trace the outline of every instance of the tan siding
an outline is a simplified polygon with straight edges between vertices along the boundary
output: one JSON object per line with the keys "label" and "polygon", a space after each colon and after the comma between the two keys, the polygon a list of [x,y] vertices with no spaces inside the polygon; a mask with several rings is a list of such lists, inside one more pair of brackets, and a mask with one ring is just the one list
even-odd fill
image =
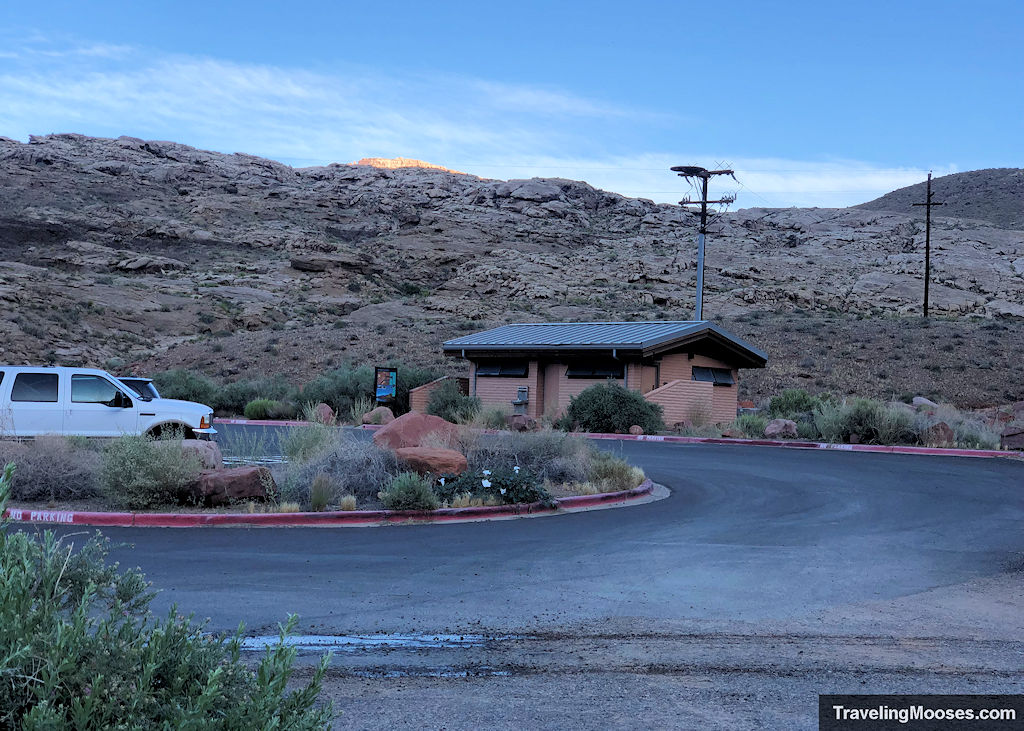
{"label": "tan siding", "polygon": [[447,378],[443,377],[413,389],[409,391],[410,410],[422,413],[426,413],[426,409],[429,398],[432,391],[444,382]]}
{"label": "tan siding", "polygon": [[476,385],[476,395],[484,406],[495,405],[510,409],[512,400],[516,399],[518,387],[529,386],[529,402],[527,406],[527,415],[537,418],[541,415],[543,408],[543,380],[540,376],[537,361],[530,361],[527,378],[490,377],[480,376],[475,379]]}
{"label": "tan siding", "polygon": [[662,385],[675,380],[687,380],[692,379],[692,366],[702,367],[731,368],[730,364],[702,355],[695,355],[691,361],[686,353],[674,353],[663,357],[660,368],[660,377]]}
{"label": "tan siding", "polygon": [[711,418],[714,387],[712,383],[678,379],[644,395],[646,399],[663,407],[664,411],[664,420],[669,427],[680,421],[694,422],[696,416],[706,413]]}
{"label": "tan siding", "polygon": [[[558,413],[562,414],[569,404],[571,397],[576,396],[584,390],[592,386],[607,383],[608,379],[604,378],[596,379],[583,379],[573,378],[571,379],[566,376],[567,366],[563,364],[557,364],[558,374]],[[615,381],[621,385],[623,383],[622,379],[615,379]]]}
{"label": "tan siding", "polygon": [[[738,394],[738,385],[730,386],[713,386],[712,411],[713,421],[717,423],[732,422],[736,417]],[[733,373],[734,381],[736,380],[736,372],[734,369]]]}
{"label": "tan siding", "polygon": [[657,370],[654,366],[643,365],[645,366],[640,366],[641,371],[640,380],[640,387],[641,393],[647,393],[655,388],[660,384],[656,384]]}

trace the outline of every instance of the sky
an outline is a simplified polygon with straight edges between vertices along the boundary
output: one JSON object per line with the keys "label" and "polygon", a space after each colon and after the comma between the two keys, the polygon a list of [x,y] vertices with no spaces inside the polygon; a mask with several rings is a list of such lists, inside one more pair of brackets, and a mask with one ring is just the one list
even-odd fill
{"label": "sky", "polygon": [[520,0],[514,3],[212,0],[102,0],[28,3],[0,0],[0,135],[26,142],[31,135],[65,132],[171,140],[214,151],[257,154],[300,167],[376,157],[412,157],[489,178],[564,177],[627,195],[677,203],[690,189],[668,167],[685,164],[736,170],[736,180],[716,178],[711,194],[736,193],[736,207],[840,206],[856,204],[935,175],[992,167],[1024,167],[1024,0],[894,0],[695,3]]}

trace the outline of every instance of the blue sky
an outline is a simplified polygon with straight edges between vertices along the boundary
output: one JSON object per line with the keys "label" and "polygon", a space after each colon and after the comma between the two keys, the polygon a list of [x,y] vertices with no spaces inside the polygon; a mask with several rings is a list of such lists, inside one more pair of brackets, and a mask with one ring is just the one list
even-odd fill
{"label": "blue sky", "polygon": [[603,2],[429,3],[415,2],[128,2],[108,0],[23,3],[0,0],[0,134],[25,141],[29,135],[62,132],[175,140],[207,149],[258,154],[299,166],[353,161],[364,156],[415,157],[491,178],[554,176],[580,179],[623,194],[674,202],[687,193],[687,186],[666,169],[679,163],[734,167],[741,184],[723,183],[720,190],[739,193],[738,206],[849,205],[920,180],[929,169],[938,174],[988,167],[1024,167],[1024,3],[1020,0],[844,2]]}

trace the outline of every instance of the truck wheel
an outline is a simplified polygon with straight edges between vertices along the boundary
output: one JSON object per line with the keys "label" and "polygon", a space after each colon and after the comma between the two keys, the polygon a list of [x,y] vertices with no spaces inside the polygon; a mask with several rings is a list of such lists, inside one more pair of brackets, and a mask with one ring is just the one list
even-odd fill
{"label": "truck wheel", "polygon": [[190,428],[184,425],[171,424],[154,427],[147,432],[147,435],[156,440],[164,438],[169,438],[196,439],[194,431]]}

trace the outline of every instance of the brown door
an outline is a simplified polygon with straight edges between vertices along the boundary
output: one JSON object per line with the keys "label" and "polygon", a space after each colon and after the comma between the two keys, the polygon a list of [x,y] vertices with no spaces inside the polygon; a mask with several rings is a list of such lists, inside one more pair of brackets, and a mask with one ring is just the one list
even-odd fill
{"label": "brown door", "polygon": [[560,411],[559,400],[559,395],[560,373],[564,366],[559,364],[548,364],[544,366],[544,394],[543,413],[555,415]]}

